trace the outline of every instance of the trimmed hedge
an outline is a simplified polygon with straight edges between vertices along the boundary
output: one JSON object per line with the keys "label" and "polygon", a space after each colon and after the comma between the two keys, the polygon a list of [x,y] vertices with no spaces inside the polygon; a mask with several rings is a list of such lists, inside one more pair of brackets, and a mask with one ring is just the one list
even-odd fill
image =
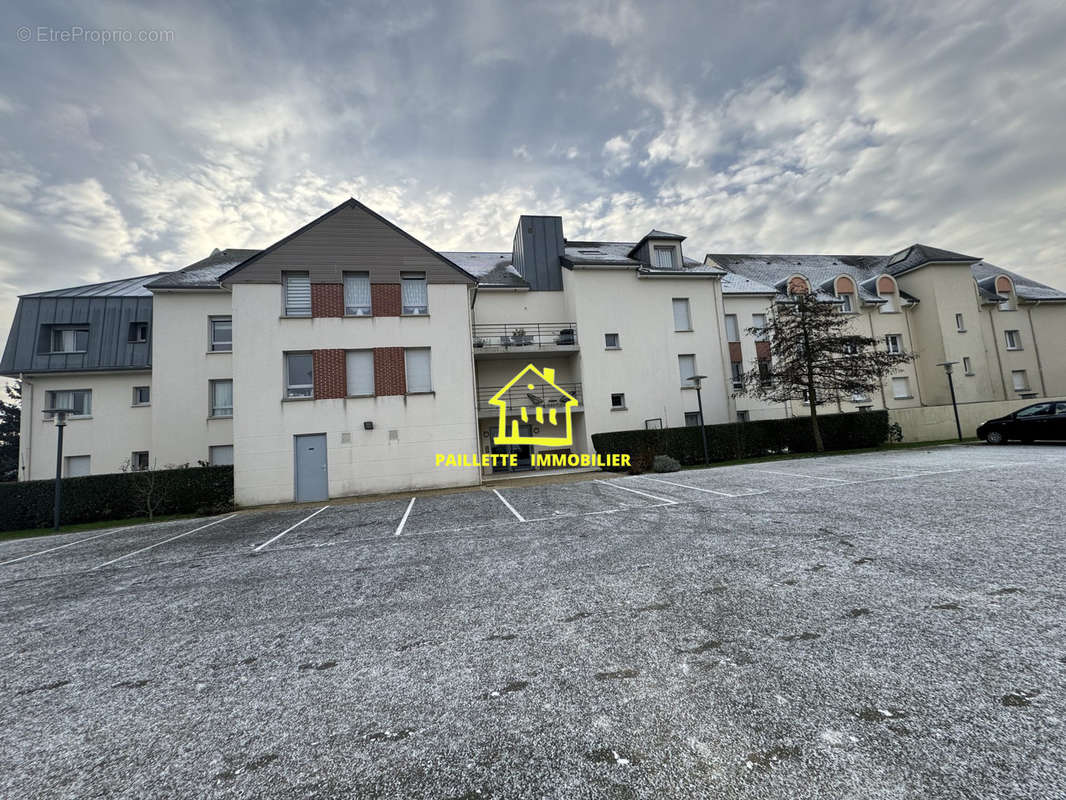
{"label": "trimmed hedge", "polygon": [[[198,514],[212,514],[233,508],[233,466],[189,467],[141,472],[94,475],[62,479],[61,525],[148,516],[144,496],[148,481],[153,481],[159,504],[154,509],[155,515],[191,513]],[[54,480],[36,480],[0,484],[0,530],[8,531],[51,526],[53,521]]]}
{"label": "trimmed hedge", "polygon": [[[706,426],[709,455],[712,462],[749,458],[781,453],[815,452],[815,446],[810,417],[801,417],[732,423]],[[630,454],[632,472],[650,471],[656,455],[669,455],[685,465],[703,464],[703,449],[699,426],[659,429],[643,429],[593,434],[592,441],[597,453]],[[826,451],[877,447],[888,440],[888,413],[882,410],[876,411],[822,415],[818,417],[824,445]]]}

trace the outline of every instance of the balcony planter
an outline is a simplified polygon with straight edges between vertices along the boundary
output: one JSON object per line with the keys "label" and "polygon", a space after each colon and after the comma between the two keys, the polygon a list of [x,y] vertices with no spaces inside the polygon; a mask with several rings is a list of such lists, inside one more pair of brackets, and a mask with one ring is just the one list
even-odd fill
{"label": "balcony planter", "polygon": [[558,335],[555,339],[555,344],[560,345],[572,345],[576,344],[575,330],[571,328],[569,329],[564,329],[560,330]]}

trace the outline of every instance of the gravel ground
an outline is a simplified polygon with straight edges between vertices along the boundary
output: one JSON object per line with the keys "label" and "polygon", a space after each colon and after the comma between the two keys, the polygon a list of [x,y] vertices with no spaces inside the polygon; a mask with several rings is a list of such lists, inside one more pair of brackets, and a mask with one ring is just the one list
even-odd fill
{"label": "gravel ground", "polygon": [[[395,534],[408,500],[330,507],[260,551],[255,549],[315,509],[290,509],[0,544],[0,688],[0,797],[510,798],[1062,798],[1066,781],[1066,634],[1065,447],[979,445],[821,458],[553,485],[498,487],[513,512],[489,489],[417,499],[400,535]],[[212,522],[217,524],[134,553]]]}

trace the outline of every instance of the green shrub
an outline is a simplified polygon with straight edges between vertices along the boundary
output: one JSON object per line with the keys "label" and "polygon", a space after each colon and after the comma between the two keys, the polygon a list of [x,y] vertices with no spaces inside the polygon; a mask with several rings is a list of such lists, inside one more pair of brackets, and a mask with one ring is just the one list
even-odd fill
{"label": "green shrub", "polygon": [[[710,461],[715,462],[757,457],[781,453],[815,452],[814,438],[809,416],[705,426]],[[597,452],[629,454],[632,466],[629,471],[636,473],[653,470],[657,456],[670,456],[686,466],[703,463],[703,445],[698,425],[672,428],[610,432],[593,434],[592,441]],[[884,410],[841,414],[818,415],[825,451],[875,447],[884,443],[889,436],[888,415]]]}
{"label": "green shrub", "polygon": [[[148,516],[145,498],[146,481],[153,480],[153,514],[158,515],[192,513],[209,515],[233,508],[233,466],[207,466],[137,472],[96,475],[62,479],[61,525]],[[16,530],[51,526],[53,521],[54,479],[0,484],[0,530]]]}
{"label": "green shrub", "polygon": [[659,473],[672,472],[680,470],[681,466],[679,462],[673,457],[666,455],[656,455],[653,461],[653,468],[654,472]]}

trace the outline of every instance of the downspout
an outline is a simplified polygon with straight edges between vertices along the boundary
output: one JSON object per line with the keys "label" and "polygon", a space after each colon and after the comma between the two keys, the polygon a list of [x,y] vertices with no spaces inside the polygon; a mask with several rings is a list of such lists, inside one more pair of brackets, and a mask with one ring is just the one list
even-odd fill
{"label": "downspout", "polygon": [[994,321],[993,306],[989,305],[989,315],[990,325],[992,332],[994,349],[996,356],[999,375],[1001,379],[1001,384],[1004,401],[1010,399],[1008,396],[1000,351],[998,334],[995,329]]}
{"label": "downspout", "polygon": [[[1048,396],[1045,383],[1042,362],[1040,355],[1037,337],[1031,314],[1032,308],[1031,306],[1026,309],[1036,358],[1041,387],[1041,393],[1044,398]],[[1032,305],[1039,305],[1041,301],[1035,301]]]}
{"label": "downspout", "polygon": [[[720,363],[725,387],[731,387],[731,371],[726,361],[725,354],[727,346],[724,318],[724,297],[722,297],[722,306],[719,308],[719,299],[722,295],[721,288],[721,280],[718,276],[713,294],[715,314],[717,321]],[[726,391],[727,405],[727,419],[730,423],[736,420],[736,401],[732,391]]]}
{"label": "downspout", "polygon": [[[19,372],[19,378],[21,389],[20,426],[20,450],[22,450],[21,431],[21,420],[28,420],[27,427],[28,432],[22,467],[25,473],[21,480],[28,480],[32,474],[31,466],[32,452],[33,409],[34,384],[24,377],[24,373]],[[27,385],[30,390],[28,400],[25,391]],[[29,407],[29,413],[27,416],[27,402]]]}

